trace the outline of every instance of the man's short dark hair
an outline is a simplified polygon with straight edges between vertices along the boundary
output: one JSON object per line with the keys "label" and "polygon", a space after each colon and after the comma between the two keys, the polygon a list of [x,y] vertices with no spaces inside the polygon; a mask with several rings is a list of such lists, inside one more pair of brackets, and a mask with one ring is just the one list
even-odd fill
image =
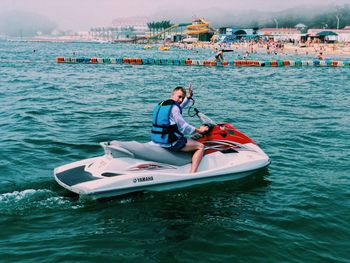
{"label": "man's short dark hair", "polygon": [[178,90],[181,90],[183,93],[185,98],[186,94],[186,89],[185,88],[181,86],[178,86],[173,89],[173,93]]}

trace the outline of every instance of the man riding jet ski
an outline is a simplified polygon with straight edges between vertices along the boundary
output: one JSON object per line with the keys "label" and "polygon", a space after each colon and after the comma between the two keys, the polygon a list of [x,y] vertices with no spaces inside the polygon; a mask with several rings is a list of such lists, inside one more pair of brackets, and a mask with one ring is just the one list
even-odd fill
{"label": "man riding jet ski", "polygon": [[[138,191],[160,191],[212,182],[220,182],[239,179],[245,177],[270,164],[269,158],[255,142],[228,123],[215,123],[202,113],[195,109],[195,115],[199,117],[203,125],[197,129],[184,121],[181,115],[183,106],[188,102],[184,98],[186,93],[180,88],[173,91],[170,101],[160,102],[155,108],[153,112],[152,141],[145,143],[133,141],[113,141],[100,143],[104,150],[104,155],[75,162],[58,167],[54,171],[55,180],[63,187],[82,196],[86,196],[94,199],[115,196]],[[190,134],[197,132],[190,138],[185,139],[184,134]],[[190,88],[188,97],[192,97],[192,89]],[[189,152],[194,151],[193,155]]]}
{"label": "man riding jet ski", "polygon": [[187,139],[184,134],[190,135],[196,133],[202,134],[208,131],[208,126],[203,125],[198,128],[196,128],[186,122],[182,116],[182,109],[186,107],[193,94],[192,87],[190,84],[189,89],[189,94],[186,98],[186,90],[182,87],[177,87],[173,89],[170,99],[161,102],[154,107],[152,118],[152,134],[151,138],[153,142],[158,144],[162,147],[175,152],[181,151],[186,152],[194,152],[192,159],[192,164],[190,172],[192,173],[196,172],[204,153],[204,145],[201,143],[190,138]]}

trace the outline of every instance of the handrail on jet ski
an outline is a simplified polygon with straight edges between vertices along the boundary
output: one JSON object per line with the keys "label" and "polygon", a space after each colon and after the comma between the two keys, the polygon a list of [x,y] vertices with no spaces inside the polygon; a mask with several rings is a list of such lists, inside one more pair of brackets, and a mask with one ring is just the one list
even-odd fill
{"label": "handrail on jet ski", "polygon": [[105,151],[105,152],[107,155],[111,155],[111,150],[115,150],[120,153],[120,156],[118,157],[124,156],[124,155],[128,157],[134,158],[136,156],[133,153],[126,149],[122,147],[115,145],[111,144],[111,142],[109,141],[105,142],[101,142],[100,144]]}

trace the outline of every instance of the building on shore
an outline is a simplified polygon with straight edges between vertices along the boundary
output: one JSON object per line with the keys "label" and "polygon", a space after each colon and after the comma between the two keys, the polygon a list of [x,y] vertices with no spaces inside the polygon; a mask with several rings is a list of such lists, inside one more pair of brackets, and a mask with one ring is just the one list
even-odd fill
{"label": "building on shore", "polygon": [[146,17],[131,17],[127,18],[118,18],[113,20],[111,26],[105,27],[101,27],[91,28],[90,33],[91,37],[95,38],[99,38],[108,41],[115,41],[120,40],[135,39],[144,36],[148,31],[147,21],[148,21]]}
{"label": "building on shore", "polygon": [[326,28],[320,29],[310,29],[307,31],[307,35],[310,40],[318,39],[322,42],[345,42],[349,43],[350,41],[350,26],[347,26],[342,29],[324,29]]}
{"label": "building on shore", "polygon": [[112,27],[115,28],[118,33],[117,35],[117,39],[121,39],[126,38],[126,39],[142,37],[143,36],[149,31],[147,24],[147,23],[149,19],[146,17],[130,17],[128,18],[118,18],[113,20],[112,23]]}
{"label": "building on shore", "polygon": [[284,41],[293,42],[301,40],[302,36],[300,29],[294,28],[248,28],[240,29],[242,28],[221,27],[219,29],[219,33],[216,37],[217,41],[224,42],[245,41],[249,41],[255,39],[261,39],[279,41]]}
{"label": "building on shore", "polygon": [[270,39],[276,41],[282,41],[293,42],[300,41],[302,36],[300,29],[296,28],[260,28],[258,31],[258,35],[262,38]]}
{"label": "building on shore", "polygon": [[217,41],[224,42],[232,42],[246,40],[250,41],[248,40],[254,39],[258,37],[256,29],[243,29],[231,27],[220,27],[218,31],[218,33],[217,38],[216,36]]}

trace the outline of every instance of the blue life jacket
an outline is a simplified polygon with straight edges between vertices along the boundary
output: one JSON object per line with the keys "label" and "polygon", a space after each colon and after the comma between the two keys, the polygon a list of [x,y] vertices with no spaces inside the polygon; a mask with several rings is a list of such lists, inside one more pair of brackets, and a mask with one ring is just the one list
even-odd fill
{"label": "blue life jacket", "polygon": [[159,103],[156,105],[153,111],[152,118],[152,131],[151,140],[156,143],[164,144],[168,144],[168,143],[172,144],[180,138],[184,136],[179,130],[176,124],[170,125],[170,115],[173,105],[179,108],[182,115],[182,110],[179,104],[173,100],[170,99]]}

